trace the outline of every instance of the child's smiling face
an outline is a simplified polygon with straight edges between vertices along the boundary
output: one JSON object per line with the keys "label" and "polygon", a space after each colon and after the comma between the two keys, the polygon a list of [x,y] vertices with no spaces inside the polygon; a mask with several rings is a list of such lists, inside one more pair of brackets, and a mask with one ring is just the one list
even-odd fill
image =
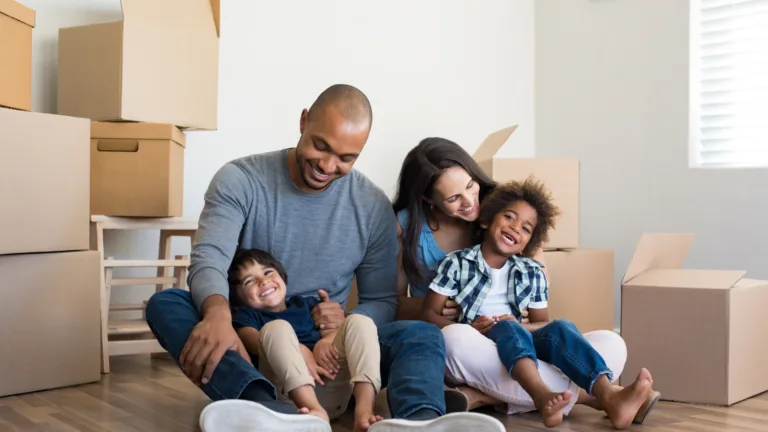
{"label": "child's smiling face", "polygon": [[497,254],[507,257],[522,253],[530,240],[537,223],[537,211],[529,204],[523,200],[518,200],[508,205],[501,211],[495,215],[491,222],[490,226],[482,226],[486,231],[484,235],[483,242],[488,243]]}
{"label": "child's smiling face", "polygon": [[237,292],[243,304],[254,309],[261,310],[268,310],[274,312],[278,312],[285,309],[286,286],[284,281],[276,269],[262,264],[251,262],[240,268],[238,272],[238,279]]}

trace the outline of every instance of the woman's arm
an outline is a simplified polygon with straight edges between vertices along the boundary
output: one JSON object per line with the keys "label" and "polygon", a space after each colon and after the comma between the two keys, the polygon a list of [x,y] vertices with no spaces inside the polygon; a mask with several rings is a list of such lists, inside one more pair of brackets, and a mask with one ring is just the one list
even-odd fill
{"label": "woman's arm", "polygon": [[241,327],[237,329],[237,333],[244,345],[247,351],[251,354],[258,355],[260,351],[260,334],[258,330],[252,327]]}
{"label": "woman's arm", "polygon": [[443,295],[433,291],[429,291],[424,299],[421,314],[421,319],[425,321],[436,325],[441,328],[456,323],[442,316],[442,312],[445,305],[448,300],[448,296]]}

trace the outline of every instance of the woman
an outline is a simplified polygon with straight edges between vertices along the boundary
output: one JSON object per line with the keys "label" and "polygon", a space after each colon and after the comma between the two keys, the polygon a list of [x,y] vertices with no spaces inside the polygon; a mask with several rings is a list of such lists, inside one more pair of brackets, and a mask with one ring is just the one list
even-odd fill
{"label": "woman", "polygon": [[[467,152],[454,142],[440,138],[426,138],[406,156],[401,170],[397,195],[393,207],[397,214],[401,235],[398,319],[420,319],[422,303],[435,269],[446,253],[471,246],[473,223],[478,218],[480,203],[496,183],[485,174]],[[488,405],[505,405],[507,414],[535,411],[533,401],[517,382],[513,380],[499,359],[495,344],[470,326],[456,324],[443,328],[446,347],[446,380],[460,390],[467,398],[470,409]],[[626,361],[626,346],[620,336],[610,331],[596,331],[583,335],[602,356],[616,379],[621,375]],[[601,409],[594,399],[565,377],[559,370],[548,364],[540,361],[539,366],[541,377],[553,392],[560,392],[570,389],[573,395],[580,395],[562,411],[567,414],[577,402]],[[455,303],[450,302],[443,311],[444,316],[455,319],[458,312]],[[543,251],[538,251],[533,257],[544,264]]]}

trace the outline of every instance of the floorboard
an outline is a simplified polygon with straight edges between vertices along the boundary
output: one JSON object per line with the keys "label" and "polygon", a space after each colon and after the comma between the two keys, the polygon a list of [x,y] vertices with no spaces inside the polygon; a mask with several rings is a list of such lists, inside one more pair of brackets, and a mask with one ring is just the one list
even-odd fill
{"label": "floorboard", "polygon": [[[210,401],[184,377],[172,361],[148,356],[127,356],[112,358],[112,373],[103,377],[99,383],[23,395],[0,398],[0,432],[23,431],[64,432],[176,432],[199,431],[197,423],[199,413]],[[631,426],[630,431],[665,432],[768,431],[768,392],[727,408],[661,402],[643,426]],[[536,414],[508,416],[488,411],[483,411],[500,419],[509,431],[542,431],[585,432],[613,430],[605,417],[600,413],[585,407],[576,407],[563,424],[553,429],[543,428]],[[348,413],[332,424],[335,432],[352,432],[351,417]]]}

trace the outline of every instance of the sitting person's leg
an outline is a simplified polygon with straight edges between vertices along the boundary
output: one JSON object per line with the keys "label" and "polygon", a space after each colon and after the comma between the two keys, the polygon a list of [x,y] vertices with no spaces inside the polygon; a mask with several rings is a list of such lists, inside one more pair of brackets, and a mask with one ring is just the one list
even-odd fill
{"label": "sitting person's leg", "polygon": [[590,395],[594,396],[600,404],[596,406],[604,409],[615,428],[622,429],[629,427],[638,412],[652,393],[652,379],[649,372],[643,369],[633,384],[624,388],[612,384],[613,374],[602,357],[587,341],[573,324],[566,320],[556,320],[533,332],[534,345],[540,358],[556,366]]}
{"label": "sitting person's leg", "polygon": [[340,355],[339,362],[342,367],[348,366],[355,399],[355,430],[364,430],[383,418],[374,414],[375,398],[381,388],[380,363],[380,350],[376,326],[372,320],[365,315],[353,314],[345,318],[344,323],[336,335],[333,345]]}
{"label": "sitting person's leg", "polygon": [[314,387],[314,381],[308,369],[306,361],[301,351],[301,347],[294,330],[288,322],[283,320],[274,320],[263,326],[259,334],[260,344],[260,356],[269,366],[275,377],[274,383],[279,394],[287,395],[295,404],[299,408],[299,412],[310,414],[329,421],[328,415],[318,401]]}
{"label": "sitting person's leg", "polygon": [[554,427],[562,422],[563,414],[562,410],[569,404],[571,399],[577,397],[571,391],[553,392],[542,379],[539,373],[537,365],[537,354],[531,333],[516,321],[501,321],[493,325],[486,336],[496,343],[498,354],[507,371],[531,396],[537,409],[542,417],[545,426]]}
{"label": "sitting person's leg", "polygon": [[[230,350],[225,353],[215,370],[210,381],[200,387],[212,400],[237,399],[245,399],[261,403],[273,410],[285,413],[295,413],[295,408],[290,404],[277,401],[275,388],[261,373],[235,351]],[[183,349],[193,330],[201,321],[201,317],[194,304],[190,293],[179,289],[168,289],[152,295],[146,307],[146,321],[161,345],[178,363]]]}

